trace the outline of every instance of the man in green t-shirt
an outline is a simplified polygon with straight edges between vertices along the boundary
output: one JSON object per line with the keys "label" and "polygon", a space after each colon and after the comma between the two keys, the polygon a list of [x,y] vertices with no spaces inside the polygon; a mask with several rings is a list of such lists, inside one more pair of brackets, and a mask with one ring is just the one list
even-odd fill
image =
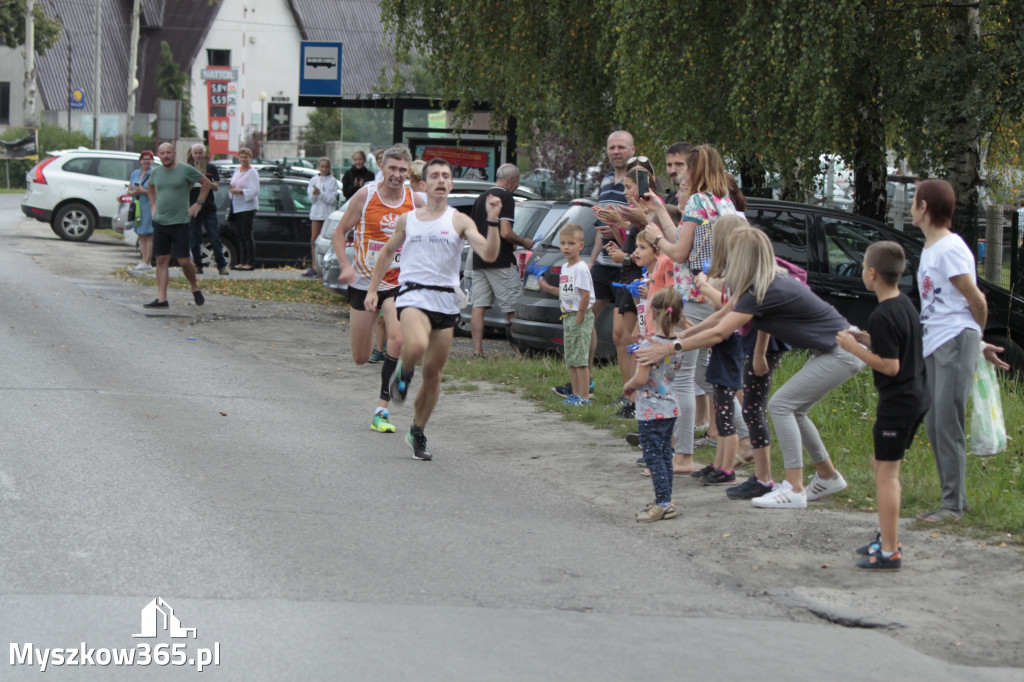
{"label": "man in green t-shirt", "polygon": [[[204,305],[205,298],[197,283],[195,268],[190,258],[189,241],[189,220],[199,213],[207,196],[213,187],[212,182],[191,165],[176,163],[176,149],[171,143],[162,143],[158,149],[158,154],[162,165],[154,168],[151,174],[148,190],[153,219],[153,251],[156,258],[156,268],[158,296],[154,301],[144,304],[144,308],[168,308],[167,293],[170,257],[173,253],[190,284],[196,305]],[[196,202],[189,206],[190,191],[194,183],[199,183],[200,191]]]}

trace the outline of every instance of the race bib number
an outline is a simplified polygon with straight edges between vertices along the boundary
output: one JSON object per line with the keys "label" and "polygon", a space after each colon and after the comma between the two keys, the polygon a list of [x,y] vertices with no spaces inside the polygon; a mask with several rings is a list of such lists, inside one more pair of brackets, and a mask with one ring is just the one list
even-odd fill
{"label": "race bib number", "polygon": [[567,274],[561,274],[559,280],[559,297],[563,311],[570,311],[575,310],[576,304],[575,286],[574,279]]}
{"label": "race bib number", "polygon": [[562,274],[560,277],[560,294],[559,298],[562,300],[571,301],[575,300],[575,294],[574,283],[568,275]]}
{"label": "race bib number", "polygon": [[[386,242],[370,240],[368,243],[365,258],[366,265],[369,270],[375,269],[378,257]],[[390,270],[400,268],[400,260],[401,252],[400,250],[395,253],[391,263],[388,268]]]}
{"label": "race bib number", "polygon": [[641,300],[636,304],[638,322],[640,337],[643,338],[648,337],[646,313],[646,300]]}

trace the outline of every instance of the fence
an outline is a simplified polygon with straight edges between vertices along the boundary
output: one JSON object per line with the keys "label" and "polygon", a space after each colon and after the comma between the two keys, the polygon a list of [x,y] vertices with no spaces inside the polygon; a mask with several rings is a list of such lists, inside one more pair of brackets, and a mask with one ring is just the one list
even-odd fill
{"label": "fence", "polygon": [[1024,294],[1024,245],[1022,245],[1022,212],[1015,210],[1004,210],[998,208],[988,211],[985,223],[979,225],[979,235],[984,234],[985,238],[978,241],[978,251],[979,275],[991,282],[1004,287],[1017,294]]}

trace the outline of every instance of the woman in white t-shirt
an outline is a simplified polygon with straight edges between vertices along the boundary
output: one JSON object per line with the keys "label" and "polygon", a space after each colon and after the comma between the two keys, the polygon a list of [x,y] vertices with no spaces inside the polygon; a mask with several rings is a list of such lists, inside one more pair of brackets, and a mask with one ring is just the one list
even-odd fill
{"label": "woman in white t-shirt", "polygon": [[[335,209],[339,193],[337,181],[333,176],[330,159],[323,157],[318,160],[319,175],[312,177],[309,181],[307,188],[307,195],[310,202],[310,209],[309,216],[311,223],[311,252],[314,263],[316,258],[315,243],[320,234],[324,222]],[[319,277],[312,264],[302,276],[309,278]]]}
{"label": "woman in white t-shirt", "polygon": [[[911,212],[914,225],[922,229],[925,241],[917,276],[921,300],[922,337],[928,389],[931,393],[931,406],[925,418],[926,429],[936,462],[942,494],[941,508],[917,515],[917,519],[932,522],[961,517],[968,507],[965,487],[966,465],[966,401],[976,368],[981,340],[987,317],[987,300],[976,284],[976,266],[974,256],[962,238],[950,230],[956,199],[952,186],[944,180],[924,180],[917,185]],[[1002,369],[1008,369],[1008,365],[996,356],[1002,349],[985,343],[985,357]]]}
{"label": "woman in white t-shirt", "polygon": [[252,153],[248,148],[241,148],[238,153],[240,164],[230,180],[229,187],[231,202],[229,222],[234,222],[238,239],[239,251],[238,264],[231,269],[250,271],[254,269],[255,257],[255,244],[253,234],[253,219],[258,206],[258,199],[260,184],[258,172],[251,167]]}

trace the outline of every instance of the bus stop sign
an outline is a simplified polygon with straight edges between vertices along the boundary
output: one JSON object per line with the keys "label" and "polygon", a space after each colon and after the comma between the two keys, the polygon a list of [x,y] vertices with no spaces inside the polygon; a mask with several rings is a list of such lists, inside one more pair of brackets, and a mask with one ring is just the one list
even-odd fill
{"label": "bus stop sign", "polygon": [[299,106],[341,107],[342,79],[342,42],[302,41],[300,52],[299,94],[298,101]]}

